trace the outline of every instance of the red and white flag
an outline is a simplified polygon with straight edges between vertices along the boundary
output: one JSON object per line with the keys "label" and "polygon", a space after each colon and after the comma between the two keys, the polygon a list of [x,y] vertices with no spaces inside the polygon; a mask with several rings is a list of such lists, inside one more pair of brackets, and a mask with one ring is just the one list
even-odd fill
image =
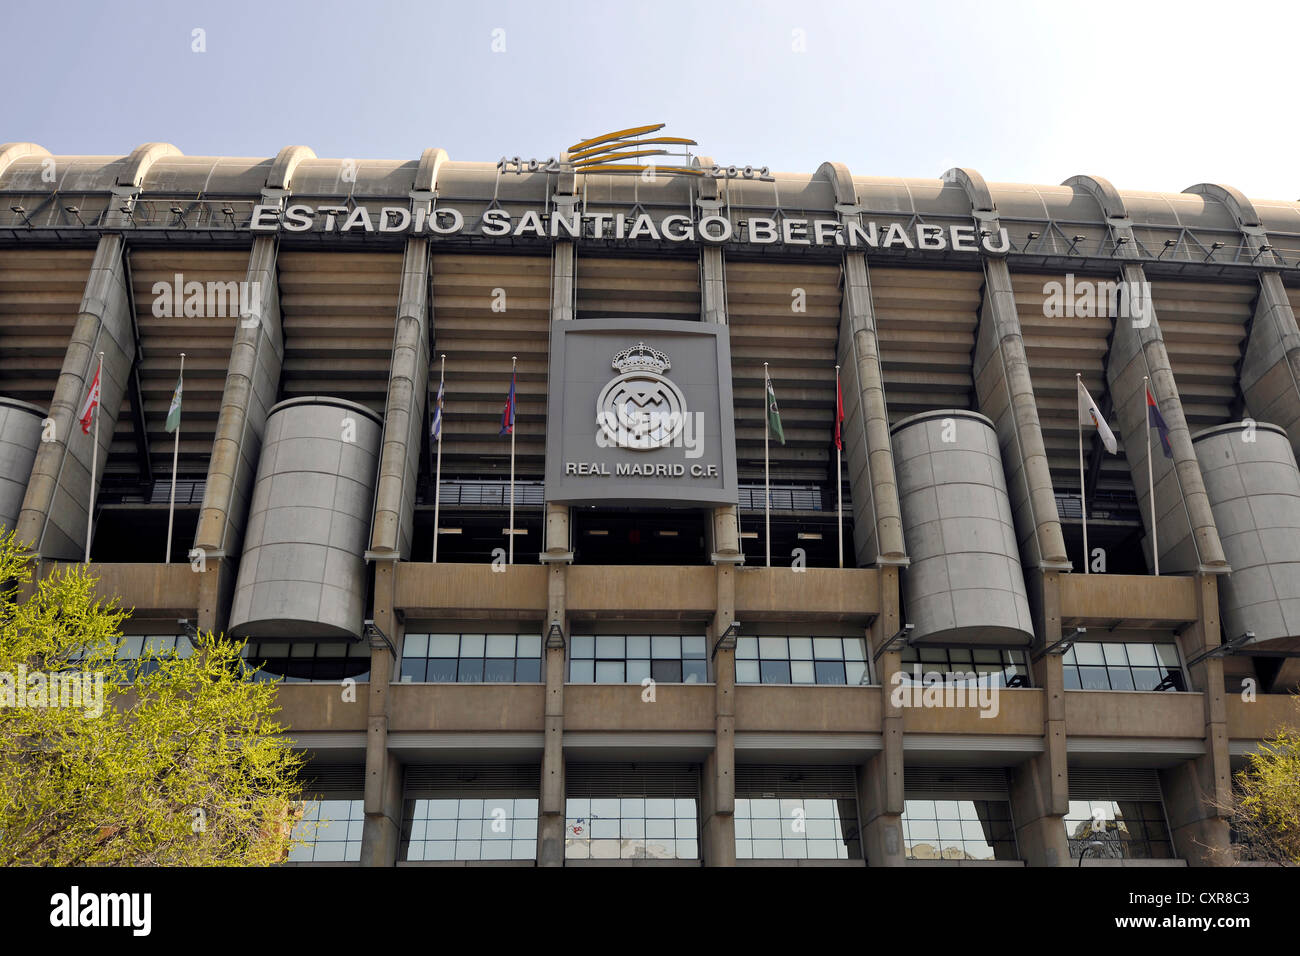
{"label": "red and white flag", "polygon": [[839,450],[843,450],[842,431],[842,424],[844,420],[844,411],[841,385],[838,370],[837,371],[837,401],[834,440],[835,447]]}
{"label": "red and white flag", "polygon": [[100,362],[82,407],[80,415],[80,422],[84,434],[89,434],[95,413],[100,401],[100,376],[102,369],[102,362]]}

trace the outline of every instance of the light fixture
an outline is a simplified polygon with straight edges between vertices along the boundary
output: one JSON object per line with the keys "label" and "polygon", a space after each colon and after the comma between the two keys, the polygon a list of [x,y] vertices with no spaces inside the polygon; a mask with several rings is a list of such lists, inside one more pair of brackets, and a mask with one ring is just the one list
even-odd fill
{"label": "light fixture", "polygon": [[589,529],[584,532],[591,536],[608,536],[608,530],[602,529]]}
{"label": "light fixture", "polygon": [[1080,855],[1078,867],[1081,868],[1083,860],[1087,853],[1091,849],[1104,849],[1106,844],[1100,840],[1093,840],[1086,844],[1083,848]]}
{"label": "light fixture", "polygon": [[739,536],[742,539],[758,539],[758,532],[741,532]]}
{"label": "light fixture", "polygon": [[666,537],[677,537],[680,533],[676,530],[665,530],[661,529],[656,531],[656,535]]}
{"label": "light fixture", "polygon": [[366,619],[363,624],[363,637],[368,640],[371,649],[381,649],[385,647],[396,657],[397,653],[393,644],[386,634],[377,625],[373,619]]}
{"label": "light fixture", "polygon": [[528,533],[527,529],[523,529],[517,528],[512,531],[510,528],[502,528],[502,534],[509,535],[525,535]]}
{"label": "light fixture", "polygon": [[800,532],[796,535],[798,540],[822,540],[822,534],[813,532]]}
{"label": "light fixture", "polygon": [[197,627],[187,619],[177,619],[177,623],[184,633],[192,642],[197,641],[198,633]]}
{"label": "light fixture", "polygon": [[1185,662],[1188,668],[1209,659],[1226,657],[1232,655],[1243,646],[1255,640],[1255,632],[1247,631],[1241,635],[1198,654]]}
{"label": "light fixture", "polygon": [[559,649],[563,650],[565,647],[565,640],[563,630],[558,621],[552,621],[549,626],[545,644],[547,649]]}
{"label": "light fixture", "polygon": [[902,625],[899,630],[880,646],[873,655],[873,662],[879,659],[879,657],[885,653],[894,649],[895,645],[901,643],[904,645],[910,644],[911,636],[914,630],[914,625],[910,623]]}
{"label": "light fixture", "polygon": [[441,527],[437,529],[439,534],[450,534],[457,535],[462,534],[462,528],[443,528]]}
{"label": "light fixture", "polygon": [[713,649],[713,656],[715,656],[719,650],[734,650],[735,648],[740,629],[740,622],[733,620],[723,631],[716,642]]}
{"label": "light fixture", "polygon": [[1031,659],[1035,661],[1044,656],[1062,656],[1070,650],[1076,642],[1085,638],[1087,633],[1087,627],[1076,627],[1070,635],[1063,637],[1041,649],[1032,655]]}

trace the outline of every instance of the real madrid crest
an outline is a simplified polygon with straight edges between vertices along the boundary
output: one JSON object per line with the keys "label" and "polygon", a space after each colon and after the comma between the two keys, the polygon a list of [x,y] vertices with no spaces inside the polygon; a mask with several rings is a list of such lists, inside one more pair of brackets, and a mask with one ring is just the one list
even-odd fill
{"label": "real madrid crest", "polygon": [[669,446],[681,434],[687,412],[685,398],[678,386],[663,374],[671,368],[670,357],[640,341],[636,346],[618,352],[613,358],[611,366],[621,373],[606,384],[598,396],[596,404],[597,421],[601,432],[614,445],[635,450],[650,450]]}

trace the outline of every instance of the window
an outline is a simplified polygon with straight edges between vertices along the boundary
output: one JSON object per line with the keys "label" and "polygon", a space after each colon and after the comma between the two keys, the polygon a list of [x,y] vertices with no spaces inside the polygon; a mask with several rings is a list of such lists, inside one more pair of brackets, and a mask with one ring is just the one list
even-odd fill
{"label": "window", "polygon": [[737,797],[735,811],[736,859],[861,859],[855,800],[824,797]]}
{"label": "window", "polygon": [[303,815],[294,830],[294,838],[308,841],[290,850],[288,862],[356,862],[360,860],[364,812],[362,799],[313,799],[307,801]]}
{"label": "window", "polygon": [[909,647],[904,648],[901,655],[902,670],[904,683],[922,682],[925,674],[943,673],[945,684],[965,679],[973,672],[980,679],[988,675],[996,687],[1029,687],[1030,679],[1024,650],[1005,648],[936,647]]}
{"label": "window", "polygon": [[697,802],[695,798],[629,795],[617,797],[571,797],[566,800],[566,859],[695,859],[699,858],[697,823]]}
{"label": "window", "polygon": [[[182,658],[189,657],[194,651],[189,637],[182,635],[124,635],[113,659],[137,661],[136,678],[144,677],[159,670],[158,656],[167,657],[173,653]],[[85,658],[87,654],[74,654],[70,659],[77,660]]]}
{"label": "window", "polygon": [[1073,645],[1063,657],[1065,689],[1114,690],[1186,690],[1176,643],[1124,642],[1080,642]]}
{"label": "window", "polygon": [[404,639],[400,681],[405,682],[450,683],[455,682],[484,683],[533,683],[541,681],[541,635],[535,634],[495,633],[408,633]]}
{"label": "window", "polygon": [[867,670],[864,638],[788,636],[743,636],[737,639],[736,656],[736,678],[739,683],[839,685],[864,683]]}
{"label": "window", "polygon": [[360,681],[369,681],[370,649],[365,643],[346,641],[250,641],[244,647],[243,656],[249,668],[261,667],[252,677],[258,681],[273,681],[282,676],[286,683],[303,682],[338,682],[348,678]]}
{"label": "window", "polygon": [[699,635],[572,635],[571,640],[570,681],[574,683],[626,683],[639,684],[648,677],[658,683],[703,683],[709,680],[705,636]]}
{"label": "window", "polygon": [[1088,858],[1168,859],[1174,856],[1161,800],[1145,800],[1075,799],[1073,793],[1065,823],[1071,858],[1078,859],[1086,849]]}
{"label": "window", "polygon": [[436,798],[405,800],[403,828],[404,858],[409,861],[429,861],[532,860],[536,858],[538,803],[537,798],[509,797],[457,797],[449,795]]}
{"label": "window", "polygon": [[915,799],[907,798],[902,819],[904,832],[905,854],[908,859],[932,860],[1013,860],[1018,858],[1009,801],[1005,800],[977,799]]}

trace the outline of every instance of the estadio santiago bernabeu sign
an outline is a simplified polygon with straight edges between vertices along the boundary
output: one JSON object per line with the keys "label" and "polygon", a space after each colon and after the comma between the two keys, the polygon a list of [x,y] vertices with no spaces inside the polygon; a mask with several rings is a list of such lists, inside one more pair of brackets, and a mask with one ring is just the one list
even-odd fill
{"label": "estadio santiago bernabeu sign", "polygon": [[569,504],[641,504],[654,501],[683,507],[737,504],[737,483],[729,343],[726,326],[695,321],[640,319],[579,319],[551,323],[545,499]]}

